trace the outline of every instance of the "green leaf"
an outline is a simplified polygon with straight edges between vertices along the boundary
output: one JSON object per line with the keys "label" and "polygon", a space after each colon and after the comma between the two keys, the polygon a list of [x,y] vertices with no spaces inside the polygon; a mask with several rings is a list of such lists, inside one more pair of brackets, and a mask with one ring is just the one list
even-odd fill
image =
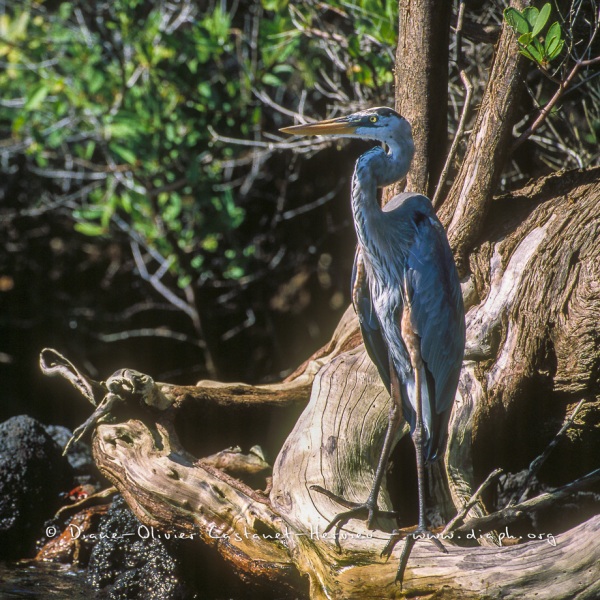
{"label": "green leaf", "polygon": [[93,221],[101,218],[103,211],[102,207],[91,207],[93,208],[79,209],[74,211],[75,218],[79,219],[83,219],[89,221]]}
{"label": "green leaf", "polygon": [[531,33],[525,33],[518,38],[518,41],[522,46],[527,47],[532,43],[533,37]]}
{"label": "green leaf", "polygon": [[109,143],[109,149],[120,158],[126,162],[132,165],[136,163],[136,156],[134,152],[128,148],[119,145],[114,143]]}
{"label": "green leaf", "polygon": [[558,22],[554,22],[549,29],[545,39],[545,51],[549,59],[550,60],[558,55],[564,44],[564,43],[561,39],[562,33],[560,25]]}
{"label": "green leaf", "polygon": [[219,243],[217,235],[210,234],[204,238],[201,243],[202,248],[208,252],[215,252],[218,248]]}
{"label": "green leaf", "polygon": [[546,35],[546,40],[548,43],[548,40],[556,38],[560,40],[562,36],[562,32],[561,27],[558,21],[552,24],[548,30],[548,31]]}
{"label": "green leaf", "polygon": [[74,223],[74,229],[78,232],[88,236],[100,236],[107,233],[107,229],[101,226],[90,223]]}
{"label": "green leaf", "polygon": [[70,17],[73,11],[73,7],[71,3],[67,2],[64,2],[60,4],[58,11],[61,20],[63,21],[67,21]]}
{"label": "green leaf", "polygon": [[525,48],[520,48],[519,51],[519,53],[526,57],[534,62],[536,62],[536,60],[532,54]]}
{"label": "green leaf", "polygon": [[533,27],[532,34],[533,36],[537,36],[545,26],[547,22],[551,12],[551,3],[546,3],[539,12],[538,16]]}
{"label": "green leaf", "polygon": [[534,7],[527,7],[522,11],[522,15],[527,22],[529,26],[529,32],[533,29],[537,20],[539,13],[538,9]]}
{"label": "green leaf", "polygon": [[520,12],[513,8],[510,7],[504,10],[504,17],[509,26],[515,30],[519,34],[528,33],[531,29],[528,22],[525,18]]}
{"label": "green leaf", "polygon": [[188,287],[191,283],[192,279],[190,275],[180,275],[177,282],[179,288],[184,289]]}
{"label": "green leaf", "polygon": [[85,145],[83,156],[86,160],[91,161],[93,157],[96,146],[96,142],[92,140],[89,140]]}
{"label": "green leaf", "polygon": [[127,138],[132,138],[138,135],[140,130],[140,125],[136,120],[133,115],[122,115],[124,116],[119,116],[112,122],[107,124],[105,128],[105,135],[109,138],[118,138],[122,139]]}
{"label": "green leaf", "polygon": [[46,143],[49,148],[55,149],[59,147],[63,143],[64,139],[64,130],[56,130],[51,132],[46,139]]}
{"label": "green leaf", "polygon": [[18,135],[20,131],[27,122],[27,120],[26,115],[20,113],[14,120],[12,124],[12,131],[13,135]]}
{"label": "green leaf", "polygon": [[120,203],[122,208],[129,214],[131,214],[133,209],[133,199],[131,195],[128,190],[124,190],[121,192]]}
{"label": "green leaf", "polygon": [[544,60],[544,56],[543,49],[539,41],[534,39],[532,43],[527,46],[527,51],[533,56],[533,60],[539,64],[541,64]]}
{"label": "green leaf", "polygon": [[244,276],[244,271],[241,267],[237,266],[231,266],[226,269],[223,275],[225,279],[230,279],[237,280]]}
{"label": "green leaf", "polygon": [[557,46],[552,49],[547,51],[547,57],[549,61],[553,60],[555,58],[559,55],[563,48],[565,43],[564,40],[560,40]]}
{"label": "green leaf", "polygon": [[171,222],[176,221],[181,213],[182,209],[182,200],[180,195],[176,193],[171,193],[169,196],[169,201],[162,212],[162,216],[166,223],[173,225]]}
{"label": "green leaf", "polygon": [[262,0],[262,4],[265,10],[270,11],[275,11],[280,12],[287,4],[289,0]]}
{"label": "green leaf", "polygon": [[24,39],[26,34],[28,25],[30,20],[30,12],[27,10],[25,10],[13,21],[7,32],[3,32],[3,34],[8,33],[8,39],[13,42],[18,41]]}
{"label": "green leaf", "polygon": [[30,111],[37,110],[42,104],[48,94],[49,90],[45,83],[43,83],[33,88],[33,89],[28,96],[27,100],[24,106],[24,109]]}
{"label": "green leaf", "polygon": [[191,267],[195,269],[195,270],[199,270],[202,266],[204,262],[204,257],[201,255],[196,255],[191,259],[190,263]]}
{"label": "green leaf", "polygon": [[279,87],[283,85],[283,83],[281,79],[271,73],[265,73],[262,78],[262,82],[263,84],[275,87]]}

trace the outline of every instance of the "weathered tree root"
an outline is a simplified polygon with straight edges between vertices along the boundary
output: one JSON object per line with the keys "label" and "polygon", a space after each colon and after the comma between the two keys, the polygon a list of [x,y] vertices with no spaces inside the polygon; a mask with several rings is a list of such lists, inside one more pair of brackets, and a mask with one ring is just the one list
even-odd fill
{"label": "weathered tree root", "polygon": [[[112,409],[99,415],[104,422],[92,421],[94,457],[103,473],[117,486],[141,521],[162,530],[196,536],[217,549],[240,575],[306,594],[306,580],[311,598],[382,598],[402,595],[394,581],[400,549],[396,548],[388,562],[379,557],[396,523],[382,518],[370,532],[361,521],[351,520],[341,529],[343,553],[336,552],[334,539],[322,533],[339,506],[310,488],[315,484],[358,503],[367,497],[386,423],[389,398],[361,344],[356,321],[349,309],[329,345],[314,356],[284,383],[265,386],[201,382],[196,386],[155,385],[149,377],[123,369],[101,384],[83,376],[65,359],[44,350],[41,364],[47,373],[65,375],[96,409],[109,393],[118,397],[113,408],[128,407],[134,418],[110,425]],[[600,219],[600,169],[537,181],[522,192],[496,202],[492,217],[499,225],[489,228],[489,237],[471,257],[467,350],[451,424],[448,450],[443,465],[436,465],[430,476],[432,496],[447,519],[470,499],[475,488],[474,457],[483,465],[493,456],[503,457],[519,448],[525,465],[547,445],[565,416],[582,396],[589,398],[579,416],[579,434],[592,447],[598,408],[597,383],[600,373],[597,326],[600,321],[600,248],[597,243]],[[405,593],[454,598],[600,598],[600,514],[551,539],[511,540],[519,543],[499,549],[484,531],[506,528],[513,518],[565,498],[576,487],[598,479],[597,460],[589,476],[573,484],[488,516],[480,503],[471,507],[453,541],[479,543],[468,548],[446,541],[447,555],[440,554],[432,545],[417,543],[407,567],[404,584]],[[222,407],[301,406],[309,402],[276,458],[270,494],[258,492],[190,453],[181,444],[173,423],[189,404],[211,403]],[[381,510],[393,509],[384,484],[379,500]],[[579,457],[578,464],[592,461],[592,455]],[[198,434],[211,423],[198,422]],[[539,424],[548,419],[547,433]]]}

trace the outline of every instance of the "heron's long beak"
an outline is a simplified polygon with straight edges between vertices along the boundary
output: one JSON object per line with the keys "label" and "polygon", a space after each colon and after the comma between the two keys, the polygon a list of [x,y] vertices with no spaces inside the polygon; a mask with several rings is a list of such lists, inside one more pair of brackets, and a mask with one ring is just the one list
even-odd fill
{"label": "heron's long beak", "polygon": [[309,136],[316,135],[320,135],[341,134],[350,135],[354,133],[357,127],[355,122],[350,121],[348,117],[343,117],[339,118],[326,120],[315,123],[298,125],[283,128],[279,130],[284,133],[296,135],[305,135]]}

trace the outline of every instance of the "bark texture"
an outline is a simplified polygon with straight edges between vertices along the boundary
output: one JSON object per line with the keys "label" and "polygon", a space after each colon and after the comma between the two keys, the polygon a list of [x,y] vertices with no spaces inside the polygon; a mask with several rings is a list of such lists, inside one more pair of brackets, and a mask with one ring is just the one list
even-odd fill
{"label": "bark texture", "polygon": [[[497,242],[485,241],[471,258],[472,279],[480,302],[468,312],[467,325],[470,332],[466,349],[467,358],[486,365],[486,378],[479,378],[483,385],[485,401],[478,404],[475,419],[475,441],[485,441],[488,453],[509,456],[512,443],[511,432],[540,426],[540,419],[563,419],[566,410],[583,397],[588,398],[588,410],[597,405],[600,377],[598,324],[600,320],[600,248],[598,244],[600,225],[598,208],[594,204],[600,193],[600,169],[596,168],[589,171],[555,175],[527,187],[512,196],[496,201],[489,220],[502,219],[502,213],[514,223],[515,231],[505,237],[499,230]],[[523,440],[525,452],[539,450],[540,441],[531,436]],[[589,468],[592,457],[584,453],[583,460]],[[574,178],[584,184],[568,189]],[[524,211],[531,211],[526,219],[517,225]],[[558,186],[561,195],[553,198]],[[544,431],[547,440],[554,434]]]}
{"label": "bark texture", "polygon": [[[143,522],[163,530],[198,537],[221,553],[240,576],[304,598],[379,598],[430,595],[440,598],[597,598],[600,593],[600,516],[596,511],[565,527],[556,522],[555,546],[547,539],[513,540],[516,544],[498,548],[483,525],[490,522],[501,534],[502,526],[548,502],[560,506],[568,490],[535,499],[486,520],[484,504],[475,505],[443,555],[428,541],[417,542],[409,561],[402,590],[393,582],[402,546],[399,542],[388,562],[379,556],[395,523],[381,519],[370,532],[362,521],[351,520],[342,530],[342,553],[338,553],[332,536],[323,534],[328,521],[343,508],[309,487],[316,484],[354,501],[364,501],[371,485],[387,419],[389,398],[362,345],[355,316],[349,308],[328,346],[311,358],[285,383],[259,387],[201,382],[195,387],[148,385],[144,376],[123,372],[103,385],[91,381],[47,350],[41,357],[45,372],[64,375],[95,405],[104,386],[141,417],[98,426],[93,441],[94,456],[102,472],[114,483]],[[443,470],[430,476],[430,508],[444,504],[443,479],[447,479],[453,505],[459,510],[492,465],[526,467],[557,430],[569,408],[583,396],[588,400],[578,419],[577,435],[555,452],[563,456],[551,465],[564,484],[589,470],[597,469],[585,482],[598,482],[600,392],[599,291],[600,168],[553,176],[494,202],[485,231],[489,233],[471,259],[472,276],[463,288],[468,306],[467,356],[463,365]],[[191,454],[179,438],[177,422],[183,420],[201,437],[214,426],[206,417],[191,424],[186,411],[193,405],[261,405],[262,401],[277,409],[309,402],[277,454],[269,492],[261,492],[215,467],[225,463]],[[379,508],[393,508],[386,484],[379,497]],[[128,383],[131,378],[145,382],[143,388]]]}
{"label": "bark texture", "polygon": [[[492,68],[474,127],[468,141],[467,150],[456,178],[439,213],[440,219],[446,228],[460,274],[465,275],[468,265],[467,256],[481,232],[481,228],[506,161],[512,130],[519,107],[518,99],[522,89],[522,67],[524,60],[516,51],[516,38],[510,27],[505,23],[498,43]],[[529,3],[513,1],[511,5],[520,8]]]}
{"label": "bark texture", "polygon": [[[433,0],[399,0],[399,38],[396,53],[395,81],[396,85],[396,110],[411,123],[415,145],[415,157],[408,175],[406,189],[432,196],[444,163],[447,143],[448,65],[449,32],[452,9],[452,2],[437,2]],[[393,186],[394,190],[389,192],[391,197],[400,191],[399,186]]]}

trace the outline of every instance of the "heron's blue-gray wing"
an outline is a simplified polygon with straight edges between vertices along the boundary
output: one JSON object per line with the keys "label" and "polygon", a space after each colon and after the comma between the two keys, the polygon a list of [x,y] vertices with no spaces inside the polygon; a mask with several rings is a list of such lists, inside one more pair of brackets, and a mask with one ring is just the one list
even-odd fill
{"label": "heron's blue-gray wing", "polygon": [[385,386],[390,392],[390,378],[388,350],[383,337],[379,321],[374,309],[368,282],[362,260],[360,245],[356,251],[352,275],[351,291],[353,304],[358,317],[363,338],[367,352],[376,367]]}
{"label": "heron's blue-gray wing", "polygon": [[464,352],[465,334],[464,309],[458,275],[451,250],[442,225],[432,212],[415,211],[413,215],[416,233],[408,250],[406,280],[413,322],[421,341],[421,356],[425,364],[429,394],[431,421],[429,425],[430,436],[425,447],[425,458],[429,461],[435,460],[444,446],[452,404],[455,396]]}

